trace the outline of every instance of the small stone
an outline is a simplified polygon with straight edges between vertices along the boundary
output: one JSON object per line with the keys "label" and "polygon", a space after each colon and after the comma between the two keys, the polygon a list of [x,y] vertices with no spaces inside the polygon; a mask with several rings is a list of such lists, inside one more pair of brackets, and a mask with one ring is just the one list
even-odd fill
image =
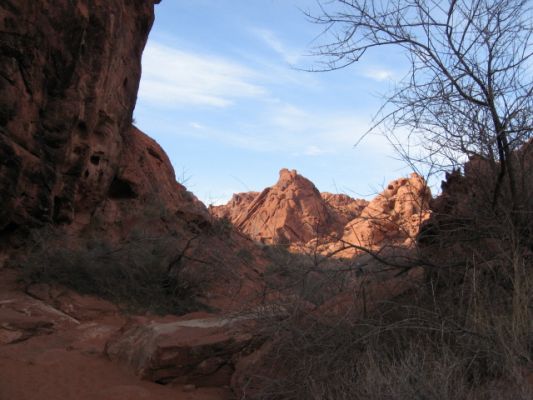
{"label": "small stone", "polygon": [[196,390],[196,385],[192,384],[187,384],[183,386],[182,389],[183,392],[192,392]]}

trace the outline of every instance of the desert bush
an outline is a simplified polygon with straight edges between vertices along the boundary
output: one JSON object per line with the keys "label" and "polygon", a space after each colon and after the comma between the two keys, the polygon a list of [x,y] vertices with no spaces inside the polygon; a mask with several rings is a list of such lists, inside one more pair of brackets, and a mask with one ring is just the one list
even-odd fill
{"label": "desert bush", "polygon": [[443,400],[448,399],[530,399],[533,394],[523,375],[531,356],[530,350],[513,331],[512,304],[498,304],[485,300],[471,298],[465,303],[446,298],[434,297],[428,293],[412,293],[397,301],[384,304],[365,318],[357,319],[306,313],[304,308],[294,308],[296,312],[284,319],[267,316],[262,324],[264,337],[272,341],[272,350],[257,369],[249,372],[248,398],[266,400],[299,400],[388,399],[392,400],[417,399]]}
{"label": "desert bush", "polygon": [[[533,353],[533,321],[530,314],[533,303],[533,275],[531,254],[511,219],[494,215],[485,210],[477,214],[470,208],[472,219],[455,218],[448,231],[442,229],[433,239],[432,244],[412,252],[413,261],[418,260],[425,266],[425,280],[419,286],[390,301],[385,301],[367,313],[328,314],[327,310],[310,310],[304,306],[298,307],[296,297],[284,317],[268,315],[259,318],[263,336],[272,343],[271,350],[257,368],[249,371],[246,398],[263,400],[338,399],[436,399],[530,399],[533,395],[532,387],[527,383],[527,375],[531,373]],[[290,271],[295,282],[303,277],[291,271],[300,269],[299,258],[282,253],[276,253],[284,271]],[[453,220],[451,212],[446,219],[447,223]],[[354,296],[354,302],[361,301],[361,297]]]}
{"label": "desert bush", "polygon": [[263,254],[269,262],[265,269],[264,277],[265,283],[270,290],[275,290],[291,296],[297,296],[301,299],[317,306],[343,291],[347,286],[348,282],[353,281],[354,270],[351,266],[352,261],[336,259],[313,253],[309,254],[292,252],[285,245],[271,245],[263,247]]}
{"label": "desert bush", "polygon": [[204,307],[194,299],[201,291],[203,283],[197,274],[192,274],[180,265],[170,268],[179,248],[177,241],[172,236],[150,238],[146,237],[129,240],[113,245],[103,241],[93,240],[82,241],[76,246],[69,245],[68,237],[60,234],[47,235],[46,242],[38,238],[29,254],[19,260],[18,264],[22,267],[24,280],[28,283],[43,282],[63,285],[83,294],[94,295],[116,303],[128,312],[148,311],[161,314],[169,313],[181,314],[200,309]]}

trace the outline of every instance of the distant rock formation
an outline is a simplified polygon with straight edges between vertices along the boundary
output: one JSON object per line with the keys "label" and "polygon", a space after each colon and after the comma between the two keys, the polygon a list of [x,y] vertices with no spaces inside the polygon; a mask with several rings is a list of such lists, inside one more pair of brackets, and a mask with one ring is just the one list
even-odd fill
{"label": "distant rock formation", "polygon": [[257,241],[269,244],[284,244],[294,248],[318,249],[321,253],[347,257],[360,253],[357,247],[375,249],[386,244],[409,244],[417,234],[420,225],[429,215],[429,203],[431,193],[423,178],[416,174],[392,181],[385,190],[370,202],[362,199],[354,199],[344,194],[320,193],[312,182],[300,175],[294,170],[281,169],[278,183],[258,194],[254,192],[237,194],[224,206],[211,207],[210,212],[217,218],[226,217],[242,232]]}
{"label": "distant rock formation", "polygon": [[247,208],[259,194],[259,192],[245,192],[234,194],[230,200],[226,205],[212,206],[209,207],[209,212],[217,218],[221,219],[225,218],[231,220],[229,221],[234,221],[238,219],[243,211],[247,209]]}
{"label": "distant rock formation", "polygon": [[344,225],[360,215],[364,208],[368,205],[369,201],[362,199],[355,199],[345,194],[335,194],[326,192],[322,192],[321,195],[331,209],[336,213],[338,218]]}
{"label": "distant rock formation", "polygon": [[411,245],[415,239],[421,225],[430,216],[429,205],[431,198],[431,193],[422,177],[414,173],[408,178],[403,178],[395,180],[389,183],[386,189],[373,199],[363,210],[359,216],[351,221],[345,226],[342,241],[336,249],[345,248],[339,255],[349,256],[361,253],[356,247],[362,247],[375,250],[386,245]]}
{"label": "distant rock formation", "polygon": [[271,187],[265,189],[259,194],[238,194],[226,205],[211,210],[216,215],[226,215],[231,221],[235,227],[255,240],[270,244],[279,244],[306,243],[322,234],[339,234],[342,230],[342,221],[324,199],[312,182],[300,175],[294,170],[282,169],[279,174],[279,181]]}

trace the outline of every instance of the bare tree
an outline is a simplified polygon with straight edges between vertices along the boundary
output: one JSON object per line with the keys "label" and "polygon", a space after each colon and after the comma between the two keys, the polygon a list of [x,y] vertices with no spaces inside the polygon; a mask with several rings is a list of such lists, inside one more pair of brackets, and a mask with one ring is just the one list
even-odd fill
{"label": "bare tree", "polygon": [[401,150],[410,161],[438,162],[440,167],[456,166],[470,157],[478,156],[491,161],[494,172],[493,206],[498,202],[504,184],[508,185],[514,211],[520,209],[523,202],[512,152],[531,138],[533,117],[532,42],[533,24],[531,2],[527,0],[318,0],[321,8],[321,16],[308,15],[314,22],[325,25],[324,34],[330,41],[315,48],[317,55],[321,56],[320,70],[333,70],[348,66],[358,61],[373,48],[394,45],[404,49],[410,64],[409,73],[391,94],[376,117],[376,126],[390,125],[391,130],[404,127],[416,134],[425,151],[423,157],[414,159],[406,147]]}

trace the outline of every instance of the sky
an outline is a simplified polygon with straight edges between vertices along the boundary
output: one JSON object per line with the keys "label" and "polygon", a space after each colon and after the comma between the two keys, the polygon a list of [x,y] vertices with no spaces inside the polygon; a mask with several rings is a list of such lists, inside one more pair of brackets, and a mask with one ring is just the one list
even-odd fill
{"label": "sky", "polygon": [[305,71],[318,67],[322,58],[310,55],[313,47],[327,39],[322,33],[323,27],[310,22],[302,10],[318,13],[315,0],[163,0],[156,8],[156,19],[143,56],[143,70],[137,104],[134,114],[135,124],[160,144],[167,153],[176,171],[176,178],[206,204],[224,204],[234,192],[259,191],[276,183],[280,168],[295,169],[314,183],[320,191],[343,193],[360,198],[371,198],[389,181],[408,174],[412,171],[400,160],[384,137],[377,134],[368,135],[358,144],[361,137],[371,125],[371,120],[383,102],[383,98],[406,73],[404,57],[391,49],[380,49],[366,54],[357,64],[342,70],[318,73]]}

